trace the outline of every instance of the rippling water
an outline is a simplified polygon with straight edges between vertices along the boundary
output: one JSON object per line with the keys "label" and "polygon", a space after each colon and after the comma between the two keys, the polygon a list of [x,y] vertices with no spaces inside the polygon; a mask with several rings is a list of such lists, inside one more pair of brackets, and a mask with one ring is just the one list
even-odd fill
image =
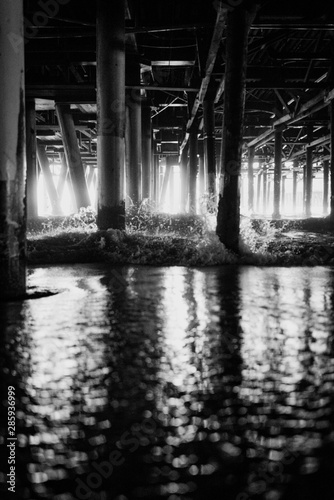
{"label": "rippling water", "polygon": [[258,500],[334,500],[334,270],[330,268],[302,268],[214,267],[205,269],[133,267],[108,269],[103,264],[33,268],[29,277],[29,285],[60,292],[53,296],[1,306],[2,343],[1,348],[1,483],[6,481],[6,394],[8,385],[16,387],[17,430],[16,463],[16,487],[19,499],[174,500]]}

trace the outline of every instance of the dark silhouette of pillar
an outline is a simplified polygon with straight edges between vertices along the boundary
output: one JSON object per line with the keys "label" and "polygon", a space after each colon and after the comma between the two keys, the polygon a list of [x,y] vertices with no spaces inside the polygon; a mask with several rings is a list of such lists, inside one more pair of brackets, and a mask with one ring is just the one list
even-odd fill
{"label": "dark silhouette of pillar", "polygon": [[273,200],[273,213],[272,218],[280,218],[281,214],[280,213],[281,189],[282,175],[282,129],[279,127],[275,127],[275,141],[274,164],[274,178],[273,183],[274,187]]}
{"label": "dark silhouette of pillar", "polygon": [[248,33],[253,16],[249,13],[242,4],[228,11],[226,23],[226,60],[224,102],[224,113],[222,133],[222,171],[224,182],[220,189],[216,231],[222,243],[229,249],[238,252],[239,248],[240,202],[240,195],[239,186],[241,167],[242,139],[244,112]]}
{"label": "dark silhouette of pillar", "polygon": [[328,187],[329,187],[328,183],[329,179],[329,160],[325,159],[323,163],[323,213],[325,216],[328,212]]}
{"label": "dark silhouette of pillar", "polygon": [[196,213],[197,193],[196,185],[197,183],[198,163],[198,159],[197,155],[198,149],[198,140],[197,135],[198,129],[196,125],[191,128],[189,139],[189,213],[194,214]]}
{"label": "dark silhouette of pillar", "polygon": [[151,175],[152,166],[151,168],[152,154],[152,130],[151,113],[151,109],[149,105],[145,103],[146,105],[142,104],[141,114],[142,112],[142,199],[151,199]]}
{"label": "dark silhouette of pillar", "polygon": [[23,1],[1,0],[0,5],[0,132],[0,240],[1,244],[0,259],[0,298],[18,297],[24,293],[26,285],[25,248],[25,196],[26,162],[25,139],[25,106],[24,83],[24,48],[23,29]]}
{"label": "dark silhouette of pillar", "polygon": [[159,180],[160,175],[159,170],[159,155],[158,153],[156,141],[152,141],[153,147],[152,165],[153,169],[153,187],[154,201],[156,206],[158,207],[159,203],[159,196],[160,188],[159,184],[160,178]]}
{"label": "dark silhouette of pillar", "polygon": [[97,151],[98,173],[98,207],[97,222],[100,229],[114,228],[125,229],[124,173],[125,155],[125,57],[125,0],[114,0],[110,3],[103,0],[97,0],[97,110],[98,132]]}
{"label": "dark silhouette of pillar", "polygon": [[271,187],[271,186],[273,183],[271,179],[271,177],[269,173],[268,172],[268,177],[267,181],[268,179],[267,186],[267,207],[269,207],[270,203]]}
{"label": "dark silhouette of pillar", "polygon": [[36,121],[35,100],[26,100],[26,149],[27,171],[26,194],[27,215],[28,219],[33,219],[38,217],[38,176],[36,144]]}
{"label": "dark silhouette of pillar", "polygon": [[173,157],[169,156],[166,157],[166,162],[165,171],[162,184],[161,191],[160,202],[160,206],[163,207],[166,201],[166,198],[167,190],[170,178]]}
{"label": "dark silhouette of pillar", "polygon": [[303,212],[304,216],[306,212],[306,177],[307,177],[306,170],[306,162],[303,166]]}
{"label": "dark silhouette of pillar", "polygon": [[248,148],[248,209],[252,214],[254,207],[254,170],[253,168],[255,152],[255,147],[253,146]]}
{"label": "dark silhouette of pillar", "polygon": [[62,212],[61,206],[56,188],[54,182],[47,155],[45,146],[37,142],[37,155],[41,170],[42,171],[46,188],[50,202],[53,215],[60,215]]}
{"label": "dark silhouette of pillar", "polygon": [[211,98],[204,100],[203,105],[203,110],[204,130],[203,134],[204,140],[204,157],[205,171],[207,178],[207,191],[210,199],[214,199],[216,195],[216,166],[215,143],[215,119],[214,100]]}
{"label": "dark silhouette of pillar", "polygon": [[170,170],[169,183],[169,192],[170,208],[173,208],[175,205],[175,188],[174,175],[174,171],[175,161],[177,161],[178,160],[174,160],[171,164]]}
{"label": "dark silhouette of pillar", "polygon": [[257,175],[257,200],[256,205],[258,214],[260,211],[260,205],[261,187],[261,183],[262,173],[260,170]]}
{"label": "dark silhouette of pillar", "polygon": [[293,212],[295,215],[296,211],[297,195],[297,190],[298,172],[298,160],[294,160],[293,165],[293,208]]}
{"label": "dark silhouette of pillar", "polygon": [[267,202],[268,184],[268,176],[267,169],[264,169],[263,174],[263,213],[266,213],[267,211]]}
{"label": "dark silhouette of pillar", "polygon": [[[312,173],[313,151],[313,147],[306,147],[306,167],[305,190],[305,216],[310,218],[311,214],[312,192]],[[313,129],[312,125],[308,125],[308,131],[307,138],[309,144],[313,138]]]}
{"label": "dark silhouette of pillar", "polygon": [[283,214],[285,209],[285,205],[286,187],[286,175],[283,175],[282,178],[282,186],[281,203],[282,208],[281,210]]}
{"label": "dark silhouette of pillar", "polygon": [[[142,113],[141,106],[141,101],[140,90],[133,89],[127,92],[127,104],[128,116],[127,125],[129,128],[127,135],[129,139],[127,150],[128,158],[128,166],[129,170],[127,180],[127,193],[133,204],[138,204],[142,199],[142,126],[141,117]],[[139,66],[138,69],[138,78],[139,76]]]}
{"label": "dark silhouette of pillar", "polygon": [[70,106],[65,104],[56,104],[56,109],[62,137],[67,162],[75,199],[78,211],[82,207],[88,207],[90,204],[90,199],[86,181],[85,172],[81,157],[79,146],[74,123],[70,108]]}
{"label": "dark silhouette of pillar", "polygon": [[188,200],[189,191],[188,176],[188,142],[183,149],[181,154],[180,165],[181,187],[181,205],[180,209],[182,213],[185,213],[186,211]]}
{"label": "dark silhouette of pillar", "polygon": [[330,124],[330,166],[329,164],[330,172],[330,179],[331,177],[330,184],[330,218],[334,220],[334,102],[332,99],[329,104]]}
{"label": "dark silhouette of pillar", "polygon": [[200,199],[203,197],[205,190],[205,166],[203,153],[199,155],[198,182],[198,195]]}
{"label": "dark silhouette of pillar", "polygon": [[60,153],[60,158],[61,166],[60,173],[57,186],[57,191],[59,199],[60,201],[62,198],[68,174],[68,170],[65,153]]}

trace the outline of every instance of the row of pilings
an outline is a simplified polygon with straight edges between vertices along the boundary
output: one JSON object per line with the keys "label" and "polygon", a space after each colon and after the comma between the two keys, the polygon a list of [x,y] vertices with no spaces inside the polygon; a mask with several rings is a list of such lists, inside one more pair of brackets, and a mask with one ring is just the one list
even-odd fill
{"label": "row of pilings", "polygon": [[[150,109],[143,104],[140,92],[140,70],[136,55],[126,54],[125,18],[126,0],[97,0],[97,117],[98,127],[97,150],[98,184],[98,225],[100,229],[112,228],[125,229],[125,183],[129,197],[135,203],[157,192],[157,179],[147,165],[152,154]],[[1,160],[0,165],[0,267],[1,297],[21,296],[25,291],[25,249],[26,197],[36,200],[36,156],[44,176],[52,202],[57,209],[57,193],[53,192],[45,149],[33,141],[35,119],[33,103],[27,102],[27,120],[25,115],[23,12],[23,0],[2,0],[0,4],[0,112],[1,116],[0,133]],[[221,158],[218,195],[217,234],[226,247],[234,251],[239,252],[240,185],[242,142],[245,96],[245,82],[248,36],[254,13],[247,8],[253,2],[241,2],[226,11],[226,60]],[[73,118],[68,105],[57,104],[56,110],[64,144],[64,150],[78,208],[89,203],[87,184],[78,146]],[[181,183],[188,191],[188,202],[183,195],[183,204],[188,203],[189,211],[194,211],[196,204],[197,148],[198,132],[195,119],[190,131],[188,142],[181,152]],[[209,195],[215,195],[216,182],[214,112],[214,100],[209,92],[203,104],[204,138],[204,158]],[[281,194],[282,162],[282,130],[278,126],[275,130],[274,215],[278,216]],[[311,198],[312,158],[310,151],[307,161],[305,197]],[[161,190],[162,195],[174,158],[167,159],[165,178]],[[253,183],[252,166],[255,150],[250,150],[249,177]],[[132,91],[126,91],[125,80],[131,81]],[[253,197],[254,187],[249,183],[249,200]],[[334,192],[334,176],[331,176],[331,192]],[[331,213],[334,213],[334,200],[331,196]],[[28,209],[36,214],[36,205]],[[30,151],[26,156],[25,147]]]}

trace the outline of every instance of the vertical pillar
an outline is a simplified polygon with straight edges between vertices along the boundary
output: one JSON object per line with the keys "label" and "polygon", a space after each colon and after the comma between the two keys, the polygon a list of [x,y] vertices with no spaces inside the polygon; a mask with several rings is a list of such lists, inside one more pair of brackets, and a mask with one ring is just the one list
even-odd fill
{"label": "vertical pillar", "polygon": [[74,194],[75,199],[78,211],[82,207],[86,207],[90,205],[90,199],[86,181],[84,167],[82,161],[73,118],[69,105],[60,104],[56,104],[57,115],[61,131],[64,148]]}
{"label": "vertical pillar", "polygon": [[46,188],[49,198],[53,215],[58,215],[62,213],[61,207],[58,194],[55,186],[47,155],[45,146],[38,143],[37,146],[37,155],[38,159],[43,175]]}
{"label": "vertical pillar", "polygon": [[68,173],[68,169],[65,155],[64,153],[60,153],[60,158],[61,166],[60,175],[58,180],[57,189],[59,199],[61,201],[64,190],[67,178]]}
{"label": "vertical pillar", "polygon": [[[132,89],[132,91],[127,93],[128,126],[129,128],[128,134],[129,142],[127,151],[129,156],[128,160],[129,166],[127,190],[127,194],[133,203],[136,205],[142,200],[142,131],[141,114],[142,116],[140,90]],[[139,66],[137,69],[139,74]]]}
{"label": "vertical pillar", "polygon": [[197,148],[198,148],[197,131],[197,126],[192,126],[194,127],[190,130],[189,143],[189,213],[194,214],[196,213],[196,206],[197,198],[196,187],[198,167]]}
{"label": "vertical pillar", "polygon": [[242,3],[228,11],[226,25],[226,61],[223,128],[222,133],[222,168],[223,182],[220,188],[216,231],[222,243],[229,249],[238,252],[239,248],[240,202],[240,191],[239,187],[241,167],[242,141],[242,134],[244,113],[246,68],[247,64],[247,53],[248,33],[252,18]]}
{"label": "vertical pillar", "polygon": [[214,201],[216,194],[216,168],[215,145],[215,120],[214,99],[206,99],[203,103],[204,136],[204,157],[205,171],[207,178],[207,189],[209,197],[209,200]]}
{"label": "vertical pillar", "polygon": [[159,160],[159,156],[157,148],[156,143],[154,145],[153,166],[154,189],[154,198],[155,204],[158,208],[159,202],[159,194],[160,184],[159,186],[160,178],[159,179],[160,175],[159,169],[160,170]]}
{"label": "vertical pillar", "polygon": [[166,163],[164,176],[161,189],[160,202],[160,206],[162,209],[166,201],[166,195],[170,177],[172,161],[171,160],[172,157],[168,156],[165,159]]}
{"label": "vertical pillar", "polygon": [[125,124],[125,0],[114,0],[110,2],[98,0],[97,5],[97,113],[98,127],[97,150],[98,172],[98,212],[97,221],[99,229],[116,228],[125,229],[124,171],[124,161],[125,151],[124,146]]}
{"label": "vertical pillar", "polygon": [[268,176],[267,169],[264,169],[263,174],[263,213],[265,214],[267,211],[267,196],[268,180]]}
{"label": "vertical pillar", "polygon": [[186,211],[188,200],[189,189],[188,188],[188,182],[187,175],[188,171],[187,167],[188,163],[188,142],[183,149],[181,155],[180,164],[181,186],[181,204],[180,209],[182,213],[185,213]]}
{"label": "vertical pillar", "polygon": [[174,173],[174,169],[175,159],[171,164],[170,168],[169,185],[169,193],[170,207],[172,210],[175,206],[175,198]]}
{"label": "vertical pillar", "polygon": [[293,163],[293,213],[296,214],[297,192],[297,188],[298,174],[298,161],[296,158]]}
{"label": "vertical pillar", "polygon": [[[306,147],[306,167],[305,190],[305,216],[310,218],[311,214],[312,190],[312,171],[313,151],[313,147]],[[307,138],[309,144],[313,138],[313,129],[312,125],[308,125],[308,131]]]}
{"label": "vertical pillar", "polygon": [[330,166],[329,164],[330,172],[330,211],[329,215],[332,220],[334,220],[334,102],[332,99],[329,104],[330,124]]}
{"label": "vertical pillar", "polygon": [[274,190],[273,197],[274,195],[273,206],[274,204],[272,218],[280,218],[280,206],[281,190],[282,174],[281,176],[282,170],[282,128],[276,127],[274,132],[275,136],[275,141],[274,164],[274,181],[273,179]]}
{"label": "vertical pillar", "polygon": [[286,175],[283,175],[282,178],[282,186],[281,203],[281,210],[283,214],[285,209],[285,205],[286,187]]}
{"label": "vertical pillar", "polygon": [[198,172],[199,170],[198,179],[198,197],[201,199],[203,197],[205,190],[205,167],[204,158],[203,154],[199,154],[199,167]]}
{"label": "vertical pillar", "polygon": [[250,213],[252,213],[254,208],[254,175],[253,168],[255,152],[255,147],[253,146],[248,148],[248,209]]}
{"label": "vertical pillar", "polygon": [[26,196],[27,214],[28,219],[38,218],[38,174],[37,163],[36,140],[36,121],[35,100],[26,100],[26,149],[27,171]]}
{"label": "vertical pillar", "polygon": [[1,0],[0,6],[0,117],[0,216],[0,298],[7,298],[15,297],[24,293],[26,285],[25,251],[25,193],[26,171],[25,132],[24,62],[23,15],[23,1]]}
{"label": "vertical pillar", "polygon": [[261,212],[260,211],[260,205],[261,187],[261,183],[262,173],[259,169],[257,176],[257,203],[256,201],[257,213]]}
{"label": "vertical pillar", "polygon": [[152,169],[151,165],[152,157],[152,132],[151,113],[151,109],[149,105],[146,104],[142,106],[141,114],[142,112],[142,198],[151,199],[151,192],[150,188],[151,180],[151,171]]}
{"label": "vertical pillar", "polygon": [[305,203],[306,197],[306,163],[304,163],[303,168],[303,215],[305,215],[306,211],[306,207]]}
{"label": "vertical pillar", "polygon": [[323,214],[327,216],[328,210],[328,195],[329,167],[329,161],[327,158],[323,163]]}
{"label": "vertical pillar", "polygon": [[150,186],[151,200],[155,205],[157,200],[156,195],[156,191],[157,173],[155,153],[156,153],[156,148],[155,141],[153,136],[152,134],[151,141],[151,171]]}

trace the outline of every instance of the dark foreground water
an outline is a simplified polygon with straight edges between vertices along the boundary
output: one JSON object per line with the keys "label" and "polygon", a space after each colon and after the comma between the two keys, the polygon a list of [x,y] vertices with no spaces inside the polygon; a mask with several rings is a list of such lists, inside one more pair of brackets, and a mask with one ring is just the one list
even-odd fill
{"label": "dark foreground water", "polygon": [[[76,499],[117,500],[157,499],[176,500],[334,500],[334,270],[330,268],[296,268],[216,267],[203,269],[131,267],[110,270],[101,264],[34,268],[30,273],[29,285],[60,292],[53,296],[1,306],[1,466],[0,482],[5,483],[8,478],[10,453],[7,424],[7,386],[15,388],[16,399],[15,460],[16,493],[10,493],[8,498],[70,500]],[[7,485],[1,484],[0,498],[6,498]]]}

